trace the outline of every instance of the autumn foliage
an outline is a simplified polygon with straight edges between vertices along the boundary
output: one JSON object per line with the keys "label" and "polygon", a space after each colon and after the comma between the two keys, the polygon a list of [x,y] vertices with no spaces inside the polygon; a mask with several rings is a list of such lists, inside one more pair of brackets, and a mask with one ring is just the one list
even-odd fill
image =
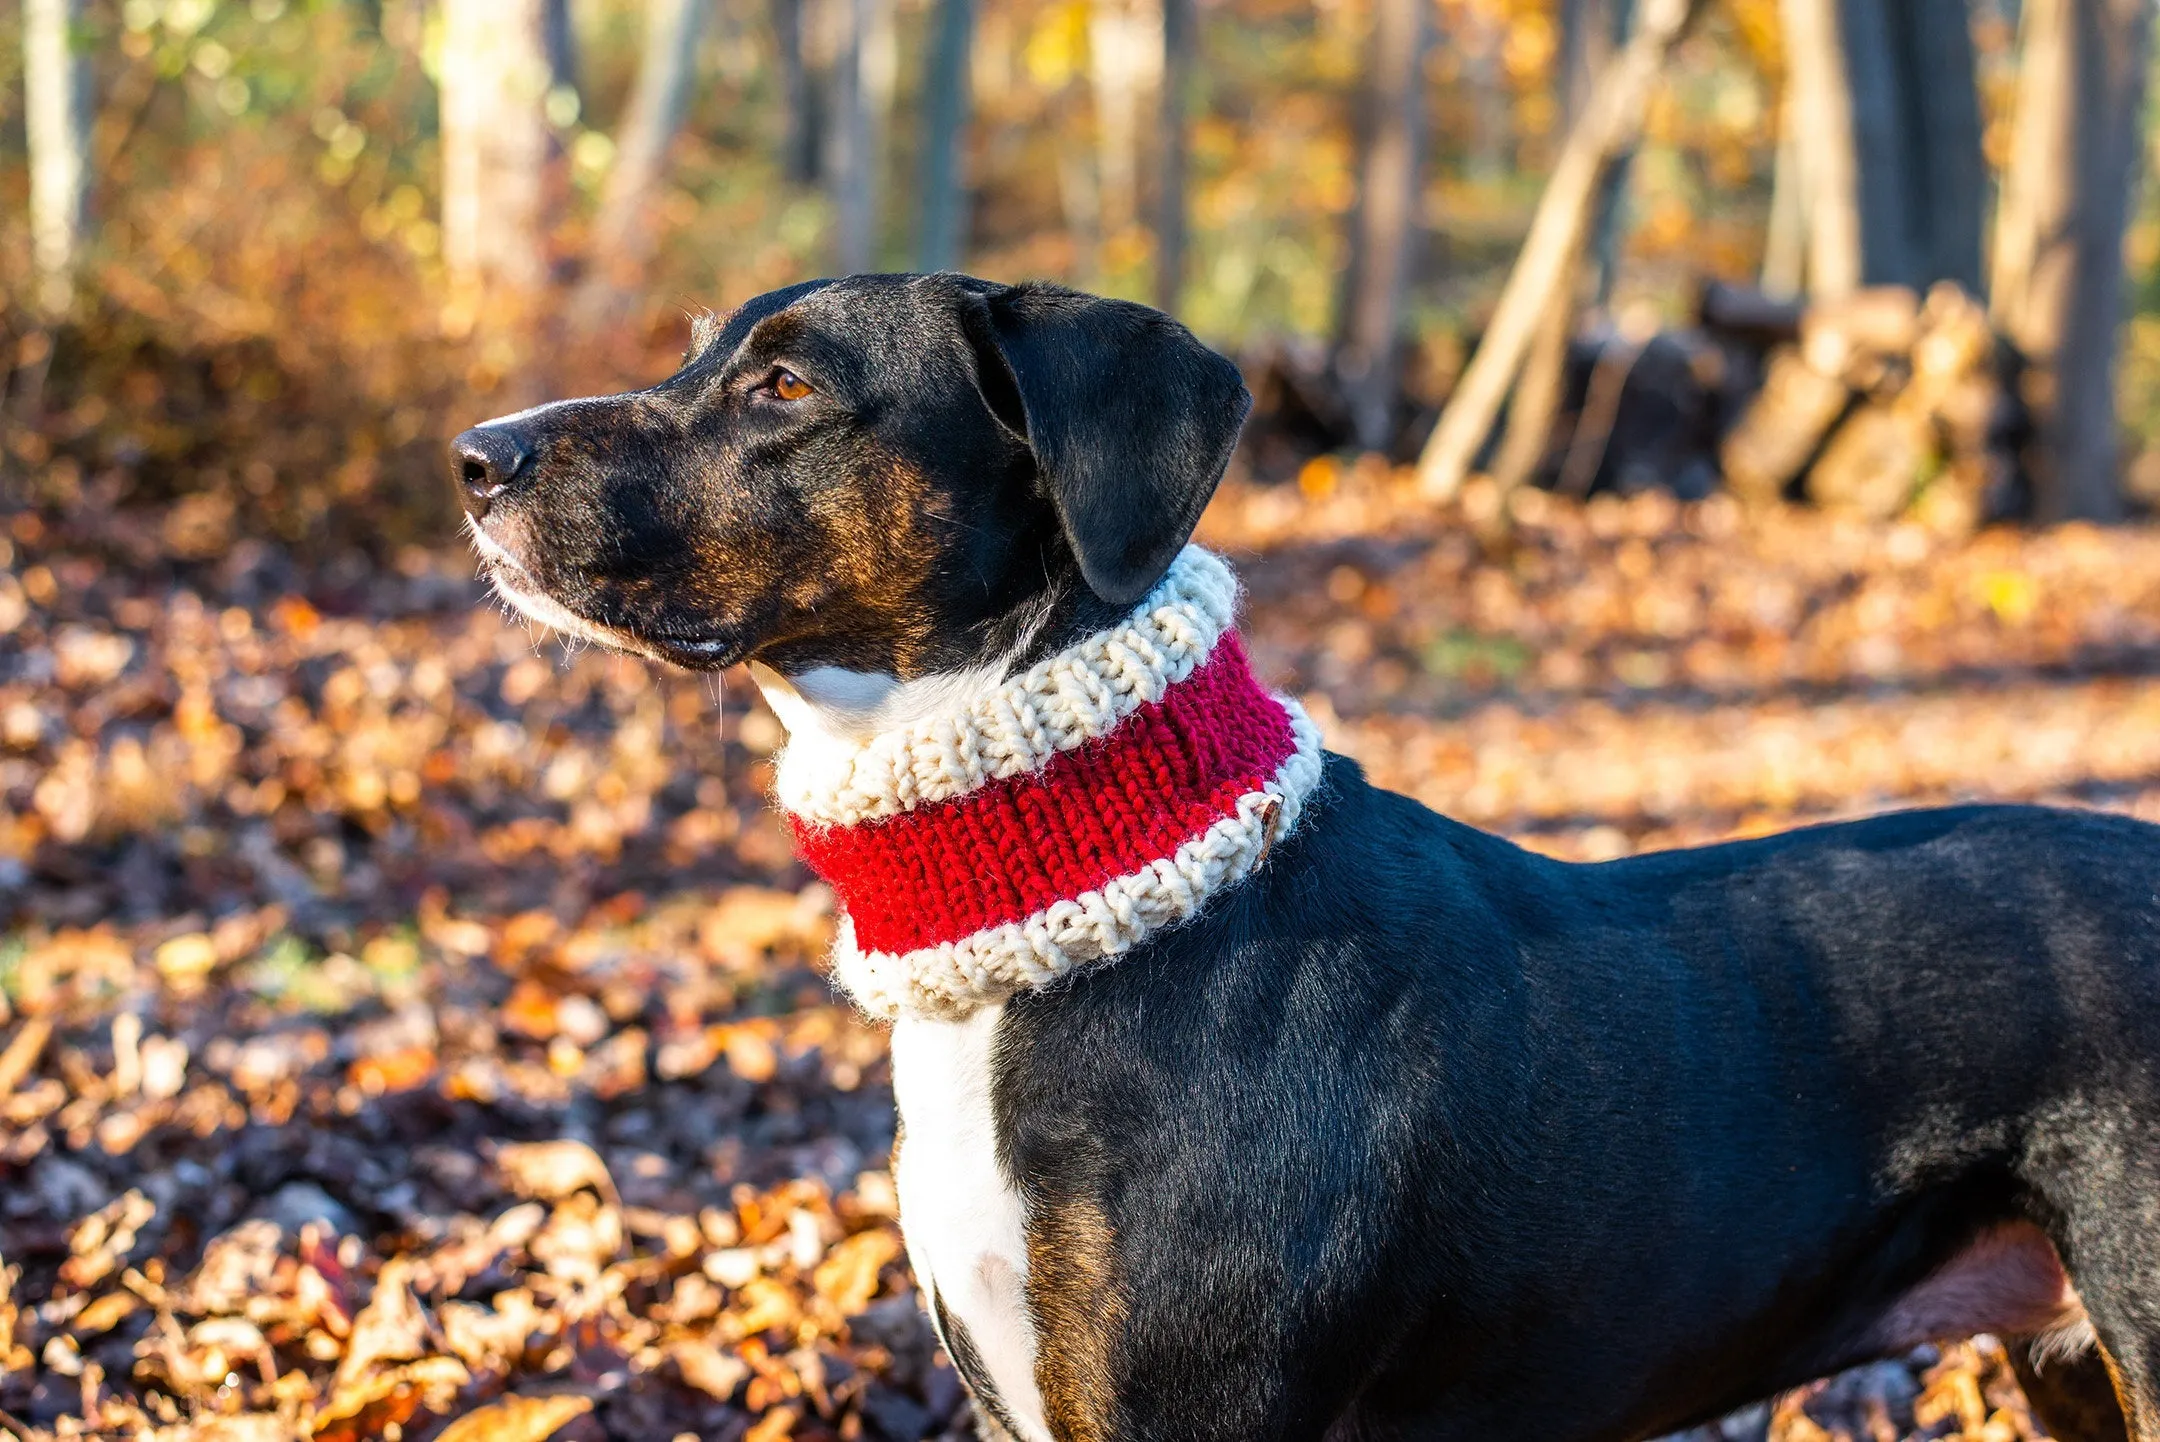
{"label": "autumn foliage", "polygon": [[[0,596],[0,874],[11,916],[0,960],[1,1408],[28,1433],[213,1438],[923,1437],[967,1434],[965,1402],[918,1309],[894,1220],[884,1037],[840,1006],[818,970],[833,918],[764,802],[779,728],[746,690],[540,640],[486,605],[455,550],[406,548],[373,568],[308,574],[260,544],[174,560],[171,514],[71,520],[17,511]],[[1473,485],[1449,508],[1420,503],[1408,473],[1318,462],[1287,487],[1231,486],[1202,525],[1248,579],[1252,652],[1378,780],[1552,853],[1595,858],[1913,802],[1997,795],[2160,813],[2160,534],[2143,528],[1959,535],[1654,494],[1578,503]],[[1983,1340],[1862,1371],[1728,1424],[1730,1437],[2034,1437],[1996,1346]]]}

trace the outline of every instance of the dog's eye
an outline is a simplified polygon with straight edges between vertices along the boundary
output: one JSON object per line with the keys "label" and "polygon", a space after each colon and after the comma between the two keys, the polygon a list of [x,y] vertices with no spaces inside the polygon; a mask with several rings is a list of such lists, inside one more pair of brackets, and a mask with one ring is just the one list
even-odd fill
{"label": "dog's eye", "polygon": [[791,371],[783,368],[775,370],[764,387],[782,401],[797,401],[811,394],[812,387]]}

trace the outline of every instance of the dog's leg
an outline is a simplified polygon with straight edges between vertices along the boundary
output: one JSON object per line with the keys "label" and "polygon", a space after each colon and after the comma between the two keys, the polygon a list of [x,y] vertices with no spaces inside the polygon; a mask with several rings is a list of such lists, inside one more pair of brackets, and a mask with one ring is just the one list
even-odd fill
{"label": "dog's leg", "polygon": [[2029,1339],[2015,1339],[2007,1346],[2011,1363],[2036,1417],[2058,1442],[2128,1442],[2127,1428],[2109,1368],[2096,1347],[2070,1357],[2053,1357],[2036,1365]]}

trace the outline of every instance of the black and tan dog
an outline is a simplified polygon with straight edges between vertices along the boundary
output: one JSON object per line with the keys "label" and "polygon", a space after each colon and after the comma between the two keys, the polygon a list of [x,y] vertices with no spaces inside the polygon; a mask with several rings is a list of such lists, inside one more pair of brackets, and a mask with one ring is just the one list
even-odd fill
{"label": "black and tan dog", "polygon": [[[2043,1416],[2067,1438],[2160,1440],[2160,830],[2115,816],[1999,807],[1920,812],[1594,866],[1546,861],[1368,785],[1353,762],[1329,755],[1295,825],[1209,871],[1206,901],[1098,947],[1116,960],[990,987],[972,1004],[894,1007],[903,1228],[943,1336],[986,1413],[1023,1440],[1640,1439],[1705,1420],[1801,1381],[1931,1339],[1988,1330],[2009,1336]],[[1248,403],[1235,369],[1155,312],[1058,290],[926,275],[819,282],[767,295],[703,330],[680,372],[644,392],[551,405],[465,432],[453,449],[475,540],[502,595],[545,623],[661,660],[700,669],[750,662],[800,746],[853,753],[1090,646],[1154,604],[1228,458]],[[1277,828],[1284,797],[1270,791],[1242,818]],[[877,950],[857,894],[859,962]],[[1056,850],[1041,827],[1016,848]]]}

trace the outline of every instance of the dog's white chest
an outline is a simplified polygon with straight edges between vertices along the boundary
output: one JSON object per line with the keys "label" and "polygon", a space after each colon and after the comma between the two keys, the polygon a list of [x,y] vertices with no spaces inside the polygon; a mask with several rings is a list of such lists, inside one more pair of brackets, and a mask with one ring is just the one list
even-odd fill
{"label": "dog's white chest", "polygon": [[959,1023],[908,1016],[896,1021],[891,1043],[895,1093],[904,1132],[895,1170],[903,1233],[917,1280],[960,1323],[995,1388],[1004,1411],[1025,1435],[1021,1442],[1048,1437],[1035,1378],[1036,1341],[1026,1299],[1027,1256],[1023,1201],[999,1164],[992,1100],[992,1061],[1001,1006],[988,1006]]}

